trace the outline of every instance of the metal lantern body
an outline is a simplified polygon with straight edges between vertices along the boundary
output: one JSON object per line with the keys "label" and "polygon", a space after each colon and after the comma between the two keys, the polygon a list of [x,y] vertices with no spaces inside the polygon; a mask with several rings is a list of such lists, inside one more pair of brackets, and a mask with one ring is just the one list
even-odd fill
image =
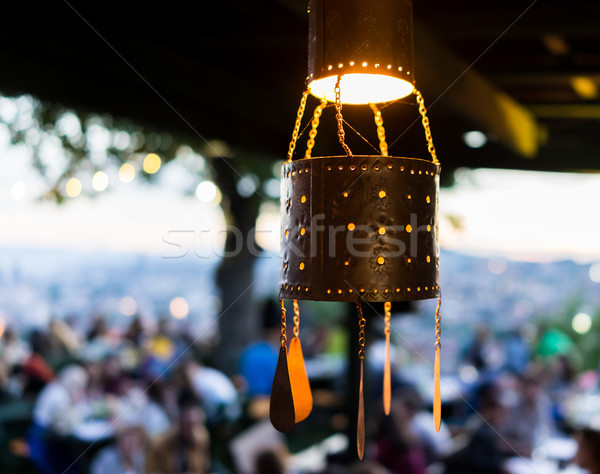
{"label": "metal lantern body", "polygon": [[311,0],[309,7],[309,35],[307,84],[314,96],[334,101],[333,89],[338,74],[343,74],[341,103],[374,103],[390,101],[410,94],[414,88],[412,0]]}
{"label": "metal lantern body", "polygon": [[282,249],[280,299],[304,299],[328,301],[354,301],[361,300],[374,302],[412,300],[437,297],[439,293],[438,270],[439,260],[437,207],[440,166],[429,161],[407,158],[353,155],[349,156],[319,157],[288,162],[282,167],[281,191]]}

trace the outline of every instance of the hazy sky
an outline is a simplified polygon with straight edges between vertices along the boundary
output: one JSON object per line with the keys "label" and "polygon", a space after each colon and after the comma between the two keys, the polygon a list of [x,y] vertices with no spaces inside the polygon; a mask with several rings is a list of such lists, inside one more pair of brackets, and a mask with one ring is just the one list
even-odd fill
{"label": "hazy sky", "polygon": [[[0,125],[0,247],[71,248],[90,250],[97,249],[170,255],[180,250],[173,242],[191,250],[207,251],[223,238],[217,235],[224,224],[220,207],[200,201],[194,194],[183,196],[182,189],[194,189],[199,178],[190,176],[179,163],[174,162],[162,167],[157,176],[157,184],[151,185],[137,177],[129,184],[119,182],[117,169],[108,168],[109,188],[94,198],[81,195],[58,206],[52,202],[37,200],[47,186],[32,168],[28,148],[10,146],[6,129]],[[600,175],[583,175],[563,173],[541,173],[482,169],[457,171],[457,185],[441,192],[440,201],[441,220],[440,231],[441,244],[446,248],[484,255],[497,254],[530,260],[573,258],[581,262],[600,260]],[[259,222],[263,244],[275,249],[279,239],[279,213],[276,205],[265,207]],[[91,176],[81,178],[84,189],[90,187]],[[208,230],[212,231],[213,245],[207,240]]]}

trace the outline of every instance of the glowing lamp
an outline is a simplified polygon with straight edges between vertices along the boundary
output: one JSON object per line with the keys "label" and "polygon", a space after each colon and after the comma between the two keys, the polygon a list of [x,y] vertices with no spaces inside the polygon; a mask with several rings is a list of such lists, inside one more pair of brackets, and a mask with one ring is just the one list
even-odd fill
{"label": "glowing lamp", "polygon": [[[435,320],[434,421],[438,431],[441,423],[440,373],[441,323],[439,294],[438,197],[440,168],[422,95],[415,87],[412,66],[412,1],[311,0],[309,11],[309,74],[298,112],[286,161],[281,168],[281,277],[279,291],[282,312],[280,353],[271,395],[270,418],[275,429],[286,432],[309,415],[312,407],[312,397],[302,354],[299,331],[300,317],[299,300],[354,302],[358,313],[360,374],[357,441],[358,456],[363,459],[365,445],[363,370],[366,322],[361,305],[383,302],[387,353],[383,381],[383,408],[388,415],[391,407],[390,326],[392,302],[438,298]],[[421,115],[430,159],[389,156],[381,110],[375,104],[395,100],[413,93]],[[346,142],[342,107],[344,103],[370,105],[377,130],[380,155],[355,155]],[[312,156],[321,118],[327,108],[335,110],[338,139],[345,154],[340,156]],[[303,158],[295,159],[294,155],[309,95],[320,99],[306,128],[309,136]],[[293,336],[288,346],[286,300],[294,301]]]}
{"label": "glowing lamp", "polygon": [[346,104],[362,104],[388,102],[407,96],[414,91],[412,1],[392,1],[378,0],[366,2],[359,0],[312,0],[309,8],[308,88],[315,97],[331,102],[335,100],[334,88],[338,75],[342,74],[340,102]]}

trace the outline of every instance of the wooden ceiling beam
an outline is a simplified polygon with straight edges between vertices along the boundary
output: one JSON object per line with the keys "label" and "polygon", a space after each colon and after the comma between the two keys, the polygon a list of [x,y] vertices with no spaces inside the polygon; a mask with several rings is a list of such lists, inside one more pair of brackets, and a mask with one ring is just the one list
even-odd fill
{"label": "wooden ceiling beam", "polygon": [[566,104],[532,104],[528,105],[528,109],[538,118],[547,119],[593,119],[600,120],[600,104],[596,103],[570,103]]}
{"label": "wooden ceiling beam", "polygon": [[538,152],[540,133],[534,115],[510,96],[496,87],[467,63],[458,58],[419,24],[415,24],[415,72],[417,84],[427,92],[426,103],[433,107],[437,101],[482,130],[495,135],[500,143],[523,158],[534,158]]}

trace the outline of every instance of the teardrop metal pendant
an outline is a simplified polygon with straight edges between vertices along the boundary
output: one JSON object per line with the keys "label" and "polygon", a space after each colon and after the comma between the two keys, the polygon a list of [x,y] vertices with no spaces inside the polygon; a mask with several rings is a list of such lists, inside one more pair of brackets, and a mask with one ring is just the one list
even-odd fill
{"label": "teardrop metal pendant", "polygon": [[300,341],[300,337],[293,337],[290,344],[288,359],[289,374],[295,413],[295,422],[297,423],[306,419],[312,410],[313,400],[309,380],[307,375]]}
{"label": "teardrop metal pendant", "polygon": [[436,431],[440,432],[439,431],[441,426],[441,398],[440,375],[440,351],[439,347],[436,349],[434,367],[434,391],[433,412],[434,422]]}
{"label": "teardrop metal pendant", "polygon": [[294,425],[295,417],[294,404],[288,368],[287,355],[287,349],[283,345],[280,350],[278,361],[273,381],[270,403],[270,419],[274,428],[281,432],[285,433],[290,432]]}

